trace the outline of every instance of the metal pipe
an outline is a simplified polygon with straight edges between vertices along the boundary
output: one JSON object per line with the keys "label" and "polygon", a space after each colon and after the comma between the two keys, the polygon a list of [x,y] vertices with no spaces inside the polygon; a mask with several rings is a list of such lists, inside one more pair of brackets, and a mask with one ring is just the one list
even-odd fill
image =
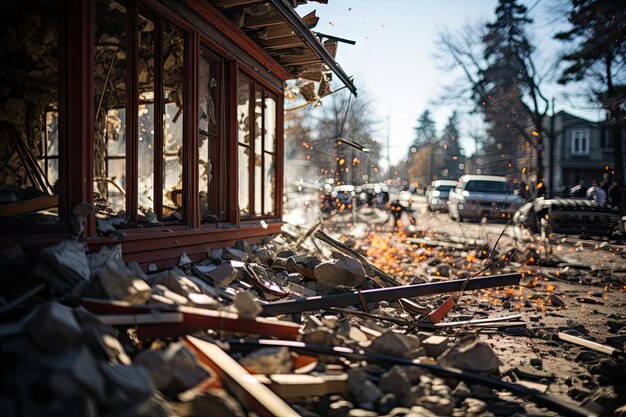
{"label": "metal pipe", "polygon": [[325,296],[317,296],[294,300],[284,301],[263,305],[262,316],[271,316],[281,314],[288,314],[323,309],[331,307],[344,307],[350,305],[361,305],[363,298],[366,303],[386,301],[394,301],[404,298],[409,298],[461,291],[462,287],[466,291],[472,290],[517,285],[521,278],[521,274],[505,274],[498,275],[440,282],[371,289],[358,292],[357,291]]}

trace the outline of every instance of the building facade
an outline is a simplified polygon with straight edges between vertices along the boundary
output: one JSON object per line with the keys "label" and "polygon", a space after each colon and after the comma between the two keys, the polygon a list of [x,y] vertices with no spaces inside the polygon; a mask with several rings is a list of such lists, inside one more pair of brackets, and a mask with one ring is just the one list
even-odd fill
{"label": "building facade", "polygon": [[193,260],[204,258],[207,248],[228,245],[239,239],[257,240],[281,230],[283,174],[283,86],[287,79],[319,80],[330,70],[355,93],[354,85],[333,60],[337,42],[316,37],[310,30],[317,22],[314,12],[300,19],[293,8],[303,0],[46,0],[30,2],[8,0],[0,6],[7,20],[0,33],[0,236],[3,244],[21,242],[27,249],[69,238],[83,239],[93,250],[104,244],[122,243],[125,259],[164,268],[175,263],[184,250]]}

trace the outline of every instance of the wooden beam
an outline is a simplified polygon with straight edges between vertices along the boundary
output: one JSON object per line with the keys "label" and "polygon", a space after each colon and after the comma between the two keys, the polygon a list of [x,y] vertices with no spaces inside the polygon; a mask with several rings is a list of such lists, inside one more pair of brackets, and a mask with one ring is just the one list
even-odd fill
{"label": "wooden beam", "polygon": [[256,17],[254,16],[246,16],[245,21],[243,27],[246,29],[258,29],[270,26],[284,24],[284,21],[280,15],[276,13],[274,13],[267,16]]}
{"label": "wooden beam", "polygon": [[285,24],[286,25],[281,25],[271,26],[264,29],[256,33],[255,37],[266,41],[274,39],[288,37],[296,35],[292,28]]}
{"label": "wooden beam", "polygon": [[288,399],[335,394],[344,394],[350,392],[350,387],[348,383],[348,375],[345,373],[337,375],[321,375],[317,376],[301,374],[278,374],[266,376],[264,375],[254,375],[258,380],[269,388],[280,397],[284,399]]}
{"label": "wooden beam", "polygon": [[227,9],[239,7],[245,7],[260,4],[266,3],[267,0],[212,0],[213,5],[219,9]]}
{"label": "wooden beam", "polygon": [[267,41],[259,40],[258,42],[261,47],[265,50],[274,50],[290,48],[297,47],[301,47],[305,45],[299,36],[291,36],[289,37],[279,38]]}
{"label": "wooden beam", "polygon": [[55,207],[58,205],[59,197],[55,195],[53,196],[47,196],[41,197],[9,203],[0,204],[0,217],[15,216],[25,214]]}
{"label": "wooden beam", "polygon": [[247,408],[254,411],[262,417],[299,417],[298,413],[268,388],[262,384],[218,346],[194,337],[186,337],[183,342],[195,352],[199,361],[216,372],[226,389],[233,395]]}
{"label": "wooden beam", "polygon": [[[322,62],[320,57],[310,50],[299,56],[290,56],[278,57],[278,61],[284,66],[289,66],[306,65],[318,62]],[[336,52],[337,47],[337,43],[329,43],[325,45],[330,54],[334,56]]]}
{"label": "wooden beam", "polygon": [[110,315],[142,315],[147,316],[155,311],[159,312],[176,313],[182,315],[182,322],[172,322],[172,317],[167,316],[161,323],[157,321],[152,324],[140,324],[136,322],[128,322],[129,317],[125,317],[119,324],[133,326],[136,330],[139,339],[153,339],[182,336],[204,330],[228,331],[285,338],[294,340],[298,337],[300,327],[297,323],[261,318],[243,318],[234,313],[193,307],[156,305],[134,305],[126,302],[92,299],[82,299],[81,305],[95,314]]}

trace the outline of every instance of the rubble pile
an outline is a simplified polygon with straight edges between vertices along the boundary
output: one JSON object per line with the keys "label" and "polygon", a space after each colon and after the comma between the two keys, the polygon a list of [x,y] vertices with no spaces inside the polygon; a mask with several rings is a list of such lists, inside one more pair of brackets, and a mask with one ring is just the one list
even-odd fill
{"label": "rubble pile", "polygon": [[[626,385],[623,344],[626,339],[626,316],[615,314],[605,316],[611,338],[599,339],[595,330],[567,315],[570,308],[609,307],[613,294],[624,291],[608,285],[579,295],[567,278],[573,271],[555,265],[549,274],[528,259],[542,259],[539,249],[506,247],[493,251],[483,245],[437,245],[396,234],[385,239],[371,235],[356,242],[339,242],[320,232],[306,237],[284,234],[258,246],[239,241],[232,247],[208,250],[206,260],[194,264],[183,251],[178,267],[163,271],[123,260],[121,245],[108,246],[90,254],[80,241],[64,241],[28,256],[17,246],[0,250],[0,263],[7,273],[0,286],[0,349],[3,373],[0,385],[0,404],[3,416],[85,415],[162,416],[389,416],[610,415],[624,405]],[[493,280],[490,288],[469,292],[482,278]],[[518,280],[520,270],[524,276],[520,284],[500,287],[496,280]],[[320,236],[326,249],[311,250],[310,242]],[[458,282],[460,291],[439,291],[440,286]],[[416,298],[408,292],[416,289],[426,295]],[[558,367],[570,362],[567,373]]]}

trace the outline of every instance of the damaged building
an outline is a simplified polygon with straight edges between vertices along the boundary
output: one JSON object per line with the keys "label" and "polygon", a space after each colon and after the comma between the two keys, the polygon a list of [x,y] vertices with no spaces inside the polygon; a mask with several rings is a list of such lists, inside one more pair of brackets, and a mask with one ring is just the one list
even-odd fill
{"label": "damaged building", "polygon": [[301,18],[293,9],[304,0],[128,0],[58,1],[44,0],[32,2],[4,1],[0,4],[4,22],[0,34],[0,227],[4,242],[21,242],[27,249],[74,236],[85,240],[92,249],[120,240],[126,260],[163,268],[175,264],[183,251],[195,261],[204,257],[207,247],[223,247],[239,239],[257,241],[280,230],[282,207],[283,147],[283,93],[286,80],[320,81],[325,90],[332,75],[356,93],[352,82],[335,62],[336,39],[311,32],[318,19],[313,12]]}

